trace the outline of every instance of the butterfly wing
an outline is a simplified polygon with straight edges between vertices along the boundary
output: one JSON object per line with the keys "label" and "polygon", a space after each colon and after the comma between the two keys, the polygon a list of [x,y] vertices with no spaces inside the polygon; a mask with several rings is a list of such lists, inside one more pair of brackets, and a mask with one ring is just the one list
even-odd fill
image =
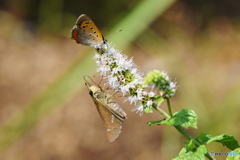
{"label": "butterfly wing", "polygon": [[97,48],[98,48],[103,45],[105,41],[103,36],[100,31],[95,24],[90,18],[90,17],[85,14],[81,14],[76,22],[76,24],[71,31],[71,39],[75,39],[77,43],[80,43],[87,46],[91,46]]}

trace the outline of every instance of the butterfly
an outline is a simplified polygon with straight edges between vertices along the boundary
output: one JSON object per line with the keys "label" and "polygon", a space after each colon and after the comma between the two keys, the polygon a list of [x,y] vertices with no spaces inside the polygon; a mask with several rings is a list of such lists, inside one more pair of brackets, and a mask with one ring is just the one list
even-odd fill
{"label": "butterfly", "polygon": [[108,140],[111,142],[115,141],[119,136],[121,132],[122,125],[126,118],[127,118],[126,115],[125,111],[113,100],[113,96],[107,93],[107,91],[103,89],[99,86],[93,85],[89,85],[87,82],[86,85],[88,84],[88,89],[89,93],[93,100],[98,111],[106,129],[107,135]]}
{"label": "butterfly", "polygon": [[103,50],[107,48],[107,40],[105,39],[104,38],[102,34],[90,17],[85,14],[81,14],[83,15],[80,15],[71,31],[71,39],[74,39],[79,45],[79,43],[83,45],[94,47],[97,51],[99,50]]}

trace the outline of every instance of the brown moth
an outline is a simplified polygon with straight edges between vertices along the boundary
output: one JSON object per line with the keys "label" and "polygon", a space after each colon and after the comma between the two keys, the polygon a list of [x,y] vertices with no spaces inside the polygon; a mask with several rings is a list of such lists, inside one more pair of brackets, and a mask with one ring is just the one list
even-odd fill
{"label": "brown moth", "polygon": [[89,93],[93,100],[100,115],[106,129],[107,135],[108,140],[111,142],[115,141],[117,139],[121,132],[122,125],[125,119],[127,118],[126,115],[125,111],[113,100],[113,96],[109,94],[99,86],[92,85],[88,87]]}

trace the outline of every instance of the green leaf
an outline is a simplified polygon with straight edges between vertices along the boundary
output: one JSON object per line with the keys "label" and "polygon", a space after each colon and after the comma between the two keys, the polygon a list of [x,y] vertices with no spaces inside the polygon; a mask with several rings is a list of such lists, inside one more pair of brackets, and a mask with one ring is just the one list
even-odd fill
{"label": "green leaf", "polygon": [[196,147],[196,146],[193,140],[192,139],[189,141],[184,142],[185,147],[187,151],[192,151],[197,148]]}
{"label": "green leaf", "polygon": [[224,145],[222,146],[225,146],[231,150],[233,150],[239,147],[240,147],[237,141],[233,136],[225,134],[221,134],[223,135],[216,136],[211,138],[208,143],[212,142],[216,141],[214,142],[218,142],[222,144]]}
{"label": "green leaf", "polygon": [[160,96],[157,96],[155,97],[157,101],[157,106],[159,106],[164,102],[164,98],[163,97],[159,95]]}
{"label": "green leaf", "polygon": [[153,111],[151,106],[146,106],[148,107],[145,107],[143,111],[146,113],[153,113]]}
{"label": "green leaf", "polygon": [[153,97],[152,101],[153,99],[153,101],[158,100],[159,101],[161,101],[159,100],[164,101],[164,98],[160,95],[156,95],[158,96]]}
{"label": "green leaf", "polygon": [[225,146],[231,150],[233,150],[240,147],[237,140],[236,140],[234,136],[230,135],[224,134],[217,136],[214,137],[210,135],[205,133],[201,133],[199,137],[197,137],[197,140],[202,144],[207,144],[213,142],[218,142],[222,144],[224,146]]}
{"label": "green leaf", "polygon": [[184,109],[179,112],[175,113],[173,117],[174,125],[177,126],[175,125],[180,125],[186,128],[190,127],[197,128],[197,121],[198,117],[194,111],[190,109]]}
{"label": "green leaf", "polygon": [[199,147],[193,150],[189,151],[189,149],[184,147],[180,152],[178,156],[172,159],[175,160],[194,160],[192,159],[197,160],[203,160],[206,158],[204,157],[207,152],[206,146],[204,145],[200,145]]}
{"label": "green leaf", "polygon": [[181,111],[174,114],[173,117],[164,119],[159,121],[152,121],[148,122],[148,124],[149,126],[154,125],[166,124],[170,126],[175,126],[180,125],[186,128],[190,127],[197,128],[197,116],[193,110],[188,109],[185,109],[181,110]]}
{"label": "green leaf", "polygon": [[222,134],[222,135],[214,137],[213,136],[211,140],[214,141],[218,142],[222,144],[228,148],[232,150],[236,149],[236,148],[240,147],[237,141],[234,136],[225,134]]}
{"label": "green leaf", "polygon": [[202,144],[208,144],[208,142],[212,137],[212,136],[206,133],[201,133],[200,136],[199,135],[196,139]]}
{"label": "green leaf", "polygon": [[198,118],[194,111],[189,109],[185,109],[181,110],[181,111],[174,114],[173,117],[164,119],[165,120],[157,121],[149,122],[149,123],[154,125],[155,124],[159,125],[162,124],[166,124],[170,126],[175,126],[180,125],[186,128],[190,127],[197,128],[197,118]]}
{"label": "green leaf", "polygon": [[156,121],[151,121],[147,123],[147,125],[151,126],[154,125],[158,125],[166,123],[165,122],[164,123],[165,119],[162,120]]}
{"label": "green leaf", "polygon": [[240,148],[238,148],[233,151],[229,153],[228,152],[228,156],[226,160],[239,160],[240,158]]}

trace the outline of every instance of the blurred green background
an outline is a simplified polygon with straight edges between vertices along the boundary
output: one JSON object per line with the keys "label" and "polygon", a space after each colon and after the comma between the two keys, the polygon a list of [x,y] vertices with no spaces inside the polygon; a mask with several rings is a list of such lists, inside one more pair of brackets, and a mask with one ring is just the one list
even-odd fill
{"label": "blurred green background", "polygon": [[[211,0],[183,0],[179,1],[169,0],[151,0],[147,1],[127,0],[118,1],[106,0],[99,1],[95,0],[76,1],[52,0],[11,0],[7,1],[0,1],[0,150],[0,160],[67,160],[112,159],[116,160],[129,159],[133,160],[158,159],[167,160],[176,157],[185,139],[173,127],[161,126],[147,126],[146,122],[163,118],[158,114],[145,114],[141,117],[130,110],[135,106],[131,106],[121,98],[115,98],[128,114],[128,118],[124,124],[119,138],[113,143],[108,142],[101,120],[84,84],[83,75],[96,76],[95,80],[99,83],[100,79],[95,69],[93,48],[75,44],[77,43],[70,39],[70,31],[79,15],[85,13],[89,15],[99,27],[105,37],[122,28],[122,32],[111,35],[108,40],[124,53],[131,57],[144,73],[155,69],[167,71],[178,83],[177,95],[172,99],[173,112],[186,108],[194,109],[199,117],[198,130],[192,129],[187,130],[194,136],[198,136],[202,132],[206,132],[215,136],[224,133],[232,135],[240,139],[239,129],[240,85],[240,3],[236,1],[221,0],[217,1]],[[231,152],[219,144],[215,143],[208,146],[209,151],[222,152]],[[216,157],[221,160],[227,157]],[[167,110],[164,104],[163,109]]]}

